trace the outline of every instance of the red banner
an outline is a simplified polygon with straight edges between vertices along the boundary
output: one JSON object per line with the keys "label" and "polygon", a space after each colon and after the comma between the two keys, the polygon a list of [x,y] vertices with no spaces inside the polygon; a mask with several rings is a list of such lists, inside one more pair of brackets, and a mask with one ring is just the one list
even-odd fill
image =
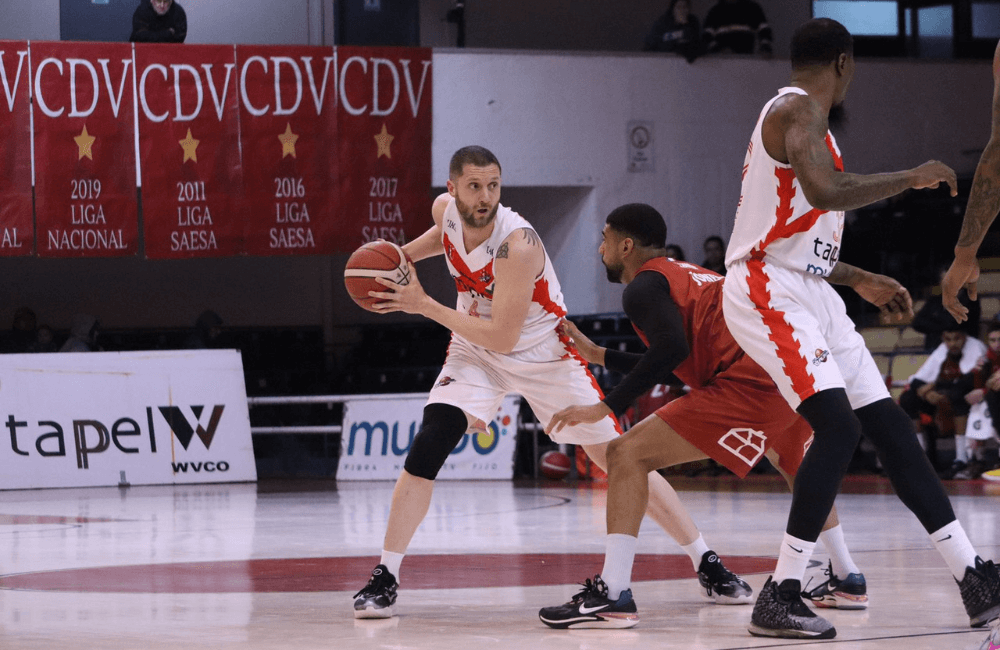
{"label": "red banner", "polygon": [[255,255],[329,253],[338,248],[336,222],[338,211],[336,98],[337,94],[337,68],[334,48],[238,46],[237,57],[240,66],[241,138],[243,151],[249,162],[244,168],[247,208],[244,218],[247,253]]}
{"label": "red banner", "polygon": [[3,153],[0,157],[0,256],[12,256],[31,255],[34,250],[34,234],[32,204],[30,85],[31,76],[27,42],[0,41],[0,84],[3,94],[0,98],[0,140],[3,144]]}
{"label": "red banner", "polygon": [[141,163],[145,254],[150,258],[181,258],[230,256],[244,253],[243,230],[243,183],[240,147],[238,90],[239,78],[234,46],[136,44],[135,49],[136,71],[139,105],[139,147]]}
{"label": "red banner", "polygon": [[124,43],[31,43],[30,54],[33,69],[36,184],[37,249],[40,257],[86,257],[134,255],[138,250],[138,219],[136,183],[133,65],[131,45]]}
{"label": "red banner", "polygon": [[381,238],[401,244],[423,233],[431,224],[431,140],[432,66],[430,49],[417,48],[369,48],[341,46],[337,48],[340,90],[338,112],[340,213],[337,221],[339,250],[350,251],[368,241]]}

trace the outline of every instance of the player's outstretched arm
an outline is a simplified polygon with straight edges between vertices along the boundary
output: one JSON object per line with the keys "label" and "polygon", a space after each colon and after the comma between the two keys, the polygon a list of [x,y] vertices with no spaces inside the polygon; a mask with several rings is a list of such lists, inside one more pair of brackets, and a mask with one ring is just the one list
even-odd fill
{"label": "player's outstretched arm", "polygon": [[968,309],[958,301],[958,293],[962,287],[966,288],[971,299],[977,299],[977,284],[979,273],[977,251],[1000,209],[1000,43],[998,43],[993,62],[994,90],[992,106],[992,125],[990,138],[977,165],[960,235],[955,250],[955,258],[942,282],[942,300],[944,306],[959,323],[968,319]]}
{"label": "player's outstretched arm", "polygon": [[930,161],[910,170],[888,173],[864,175],[845,173],[837,170],[826,140],[828,121],[818,104],[806,95],[791,95],[776,103],[775,107],[765,120],[775,120],[767,130],[784,134],[772,148],[765,139],[765,146],[770,154],[778,160],[786,159],[792,165],[805,197],[814,208],[830,211],[852,210],[898,194],[908,189],[935,188],[942,182],[950,185],[952,197],[957,195],[956,174],[951,168],[937,161]]}
{"label": "player's outstretched arm", "polygon": [[581,332],[573,322],[567,319],[563,319],[559,324],[558,329],[560,333],[570,338],[584,360],[590,363],[604,366],[606,348],[599,346]]}
{"label": "player's outstretched arm", "polygon": [[389,290],[382,292],[371,292],[372,296],[383,300],[372,307],[380,313],[399,311],[422,315],[441,324],[474,344],[502,354],[509,354],[520,337],[522,328],[533,295],[535,279],[540,275],[544,267],[544,251],[536,233],[528,229],[519,229],[510,234],[498,248],[494,264],[494,290],[491,319],[483,319],[465,314],[439,303],[424,292],[411,266],[411,278],[408,285],[398,285],[383,278],[376,279]]}
{"label": "player's outstretched arm", "polygon": [[444,250],[442,240],[442,233],[441,226],[445,209],[450,199],[450,195],[443,193],[436,198],[432,206],[433,225],[421,235],[402,247],[411,260],[416,261],[443,254]]}
{"label": "player's outstretched arm", "polygon": [[887,319],[899,322],[913,317],[912,299],[907,289],[899,282],[888,276],[872,273],[839,261],[826,280],[832,284],[839,284],[849,286],[855,290],[862,298],[879,308],[882,313]]}

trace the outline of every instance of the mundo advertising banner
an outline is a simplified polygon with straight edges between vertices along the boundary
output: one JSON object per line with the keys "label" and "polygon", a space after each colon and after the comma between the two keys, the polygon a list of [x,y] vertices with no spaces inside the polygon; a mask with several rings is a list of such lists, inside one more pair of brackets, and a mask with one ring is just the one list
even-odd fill
{"label": "mundo advertising banner", "polygon": [[138,208],[135,154],[134,72],[131,45],[126,43],[31,43],[29,54],[33,72],[34,142],[38,254],[42,257],[103,257],[135,255],[138,251]]}
{"label": "mundo advertising banner", "polygon": [[255,481],[256,474],[240,353],[232,350],[172,352],[0,355],[0,415],[7,430],[5,443],[0,446],[0,489],[10,489],[198,483]]}
{"label": "mundo advertising banner", "polygon": [[156,259],[231,256],[245,252],[243,237],[244,194],[240,145],[239,79],[235,46],[189,45],[182,47],[137,43],[135,50],[139,111],[139,144],[142,180],[145,256]]}
{"label": "mundo advertising banner", "polygon": [[31,75],[28,56],[28,46],[26,42],[0,41],[0,85],[3,93],[0,97],[0,140],[3,144],[3,154],[0,158],[0,256],[14,256],[29,255],[34,252],[34,227],[33,223],[30,95]]}
{"label": "mundo advertising banner", "polygon": [[[337,474],[337,480],[396,480],[421,422],[427,398],[425,394],[410,396],[389,396],[385,398],[349,401],[345,403],[340,457]],[[437,479],[489,479],[508,480],[512,478],[520,397],[509,396],[504,399],[496,416],[484,429],[467,432],[448,458]]]}
{"label": "mundo advertising banner", "polygon": [[243,151],[250,153],[252,162],[244,167],[247,207],[244,217],[247,253],[254,255],[312,253],[336,250],[339,207],[339,184],[330,180],[338,178],[337,157],[339,142],[337,130],[337,70],[334,48],[238,46],[237,55],[240,66],[240,90],[243,106],[240,131]]}

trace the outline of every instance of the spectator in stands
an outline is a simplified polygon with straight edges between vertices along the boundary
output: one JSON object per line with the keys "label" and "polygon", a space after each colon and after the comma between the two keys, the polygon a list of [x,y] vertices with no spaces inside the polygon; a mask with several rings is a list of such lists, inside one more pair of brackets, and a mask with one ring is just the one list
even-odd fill
{"label": "spectator in stands", "polygon": [[[990,324],[987,330],[987,353],[980,360],[973,372],[974,389],[964,397],[974,411],[979,404],[984,404],[990,417],[979,421],[983,424],[989,423],[995,426],[995,422],[1000,419],[1000,322],[995,322]],[[980,440],[956,433],[956,458],[954,478],[965,479],[974,479],[979,477],[982,472],[993,468],[984,463],[983,457],[985,436]],[[991,432],[993,437],[997,435],[995,429]],[[974,418],[970,412],[970,421]]]}
{"label": "spectator in stands", "polygon": [[195,324],[194,330],[186,339],[183,347],[186,349],[207,349],[219,347],[218,345],[222,331],[221,327],[223,323],[222,318],[215,312],[211,310],[205,310],[198,317]]}
{"label": "spectator in stands", "polygon": [[703,244],[705,259],[700,266],[722,275],[726,275],[725,256],[726,247],[722,238],[718,236],[714,235],[707,238]]}
{"label": "spectator in stands", "polygon": [[142,0],[133,15],[133,26],[129,41],[135,42],[184,43],[187,33],[187,26],[186,13],[180,5],[173,0]]}
{"label": "spectator in stands", "polygon": [[703,51],[703,44],[700,23],[697,17],[691,13],[690,0],[672,0],[668,11],[658,18],[652,27],[644,42],[644,51],[670,52],[684,56],[689,63],[694,61]]}
{"label": "spectator in stands", "polygon": [[[955,326],[955,320],[943,305],[940,283],[932,289],[932,294],[914,316],[912,327],[917,331],[925,335],[925,351],[931,351],[938,347],[942,339],[942,332]],[[959,326],[970,337],[978,340],[981,311],[979,301],[971,301],[964,287],[959,293],[959,301],[969,310],[968,319]],[[942,266],[939,273],[939,282],[944,280],[948,267]]]}
{"label": "spectator in stands", "polygon": [[753,54],[756,46],[759,53],[770,57],[772,50],[772,32],[761,6],[753,0],[719,0],[709,11],[705,19],[704,34],[708,53],[727,52],[742,54]]}
{"label": "spectator in stands", "polygon": [[99,321],[96,316],[85,314],[78,314],[73,317],[69,337],[60,349],[59,352],[81,352],[96,351],[100,349],[97,344],[100,327]]}
{"label": "spectator in stands", "polygon": [[[942,342],[909,380],[909,386],[899,399],[900,406],[913,419],[921,445],[937,467],[936,448],[930,421],[936,424],[937,432],[943,435],[965,430],[970,405],[964,397],[974,388],[972,372],[987,351],[986,346],[976,338],[968,336],[953,319],[951,326],[942,333]],[[928,421],[926,427],[923,416],[927,416]]]}
{"label": "spectator in stands", "polygon": [[57,352],[59,348],[55,341],[55,337],[54,332],[50,326],[43,324],[38,327],[36,333],[36,338],[30,350],[31,352],[40,353]]}
{"label": "spectator in stands", "polygon": [[668,244],[666,248],[666,255],[667,257],[677,261],[686,261],[685,254],[681,246],[674,244]]}
{"label": "spectator in stands", "polygon": [[20,307],[14,314],[11,330],[5,334],[0,348],[5,353],[22,353],[29,352],[36,336],[37,321],[35,312],[27,307]]}

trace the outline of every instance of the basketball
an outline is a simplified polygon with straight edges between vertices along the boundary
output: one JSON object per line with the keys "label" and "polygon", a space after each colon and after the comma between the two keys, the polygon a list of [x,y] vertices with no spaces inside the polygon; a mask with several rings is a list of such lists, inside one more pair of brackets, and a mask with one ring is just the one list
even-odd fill
{"label": "basketball", "polygon": [[381,301],[368,295],[369,291],[386,291],[388,288],[378,283],[375,278],[385,278],[401,285],[408,285],[409,275],[405,253],[398,245],[384,240],[377,240],[363,245],[354,252],[347,261],[344,273],[345,286],[352,299],[363,308],[373,312],[372,306]]}
{"label": "basketball", "polygon": [[565,478],[570,474],[571,464],[570,458],[564,453],[556,450],[551,450],[541,455],[539,462],[540,471],[543,476],[550,479],[557,480]]}

